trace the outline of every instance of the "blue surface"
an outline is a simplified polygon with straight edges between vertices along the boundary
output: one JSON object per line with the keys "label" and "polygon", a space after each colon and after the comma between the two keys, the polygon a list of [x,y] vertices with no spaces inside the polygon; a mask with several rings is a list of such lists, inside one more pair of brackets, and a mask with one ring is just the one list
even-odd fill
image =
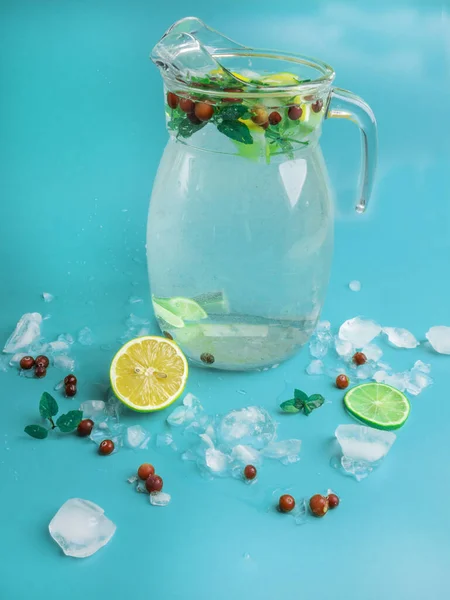
{"label": "blue surface", "polygon": [[[450,324],[449,298],[450,218],[449,65],[450,7],[448,2],[353,2],[215,3],[200,0],[191,8],[176,0],[156,5],[147,1],[42,1],[4,0],[0,4],[1,95],[0,144],[2,291],[0,337],[5,339],[22,313],[33,310],[52,313],[43,330],[46,337],[91,326],[99,343],[91,348],[78,347],[79,402],[96,396],[96,383],[105,384],[113,350],[101,350],[100,343],[118,347],[116,338],[124,332],[130,294],[146,298],[142,313],[150,312],[144,246],[148,199],[165,138],[160,76],[147,58],[152,45],[172,22],[190,11],[241,42],[316,55],[336,67],[337,84],[361,95],[372,106],[379,123],[380,157],[376,192],[366,216],[353,213],[359,156],[358,131],[348,123],[328,122],[324,126],[323,146],[337,195],[336,246],[332,278],[323,315],[335,326],[357,313],[412,330],[421,340],[430,325]],[[256,486],[245,486],[234,480],[204,481],[192,467],[166,454],[150,453],[174,500],[167,509],[154,509],[124,481],[148,455],[125,450],[108,458],[97,457],[93,443],[73,437],[36,442],[23,436],[23,426],[36,418],[40,392],[52,389],[62,374],[51,369],[46,380],[26,380],[11,373],[0,374],[2,417],[0,424],[1,535],[0,598],[21,600],[29,597],[55,599],[136,597],[143,594],[170,600],[193,598],[198,600],[306,598],[360,600],[415,600],[448,596],[450,461],[448,379],[450,359],[423,348],[413,351],[386,351],[388,361],[401,369],[420,359],[431,363],[434,385],[412,401],[412,415],[383,466],[360,484],[330,468],[330,441],[337,423],[351,422],[342,409],[341,395],[328,381],[306,377],[307,350],[276,370],[258,374],[232,374],[192,370],[187,389],[198,395],[210,413],[255,403],[274,410],[288,380],[311,392],[323,392],[331,402],[309,417],[280,418],[280,437],[302,437],[302,461],[290,467],[266,463]],[[46,531],[49,520],[65,500],[76,495],[99,503],[118,527],[112,542],[89,560],[64,558]],[[263,512],[259,496],[274,487],[292,485],[305,497],[332,487],[342,496],[342,506],[324,519],[297,528],[289,518]],[[152,432],[163,431],[163,414],[139,418]],[[360,279],[363,286],[359,294],[347,290],[351,279]],[[47,290],[58,298],[47,306],[39,296]],[[64,409],[79,403],[57,396]]]}

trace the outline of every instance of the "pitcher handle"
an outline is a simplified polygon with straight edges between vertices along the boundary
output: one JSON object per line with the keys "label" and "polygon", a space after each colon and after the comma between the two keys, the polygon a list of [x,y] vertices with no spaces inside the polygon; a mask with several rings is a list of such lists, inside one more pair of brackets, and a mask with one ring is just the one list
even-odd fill
{"label": "pitcher handle", "polygon": [[361,213],[366,210],[372,191],[377,160],[377,129],[376,120],[372,110],[367,103],[359,97],[349,91],[339,88],[333,88],[327,108],[326,118],[338,118],[351,120],[360,127],[362,147],[361,174],[359,188],[359,195],[356,206],[356,211]]}

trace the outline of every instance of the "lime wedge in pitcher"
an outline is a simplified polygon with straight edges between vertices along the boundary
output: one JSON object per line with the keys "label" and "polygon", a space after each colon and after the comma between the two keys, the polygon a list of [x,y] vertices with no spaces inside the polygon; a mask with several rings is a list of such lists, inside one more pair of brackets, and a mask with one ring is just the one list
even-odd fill
{"label": "lime wedge in pitcher", "polygon": [[207,314],[203,308],[196,302],[190,298],[176,297],[171,298],[153,298],[153,304],[155,315],[174,327],[179,328],[184,326],[184,321],[196,321],[207,318]]}
{"label": "lime wedge in pitcher", "polygon": [[380,429],[391,430],[400,428],[408,418],[410,410],[410,405],[408,400],[404,394],[398,390],[386,384],[378,383],[365,383],[357,386],[349,390],[344,397],[344,403],[348,411],[358,420],[370,426]]}

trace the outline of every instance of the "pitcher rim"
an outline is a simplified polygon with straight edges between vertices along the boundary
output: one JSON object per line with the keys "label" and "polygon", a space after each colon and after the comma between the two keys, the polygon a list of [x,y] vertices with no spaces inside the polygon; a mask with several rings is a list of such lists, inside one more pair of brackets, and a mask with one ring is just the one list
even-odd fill
{"label": "pitcher rim", "polygon": [[[212,97],[231,98],[254,98],[262,96],[284,96],[299,93],[317,92],[318,89],[331,85],[335,77],[335,70],[325,62],[307,55],[284,52],[262,48],[251,48],[244,47],[237,49],[229,49],[211,54],[216,58],[225,58],[240,57],[277,59],[307,66],[316,70],[320,75],[313,79],[291,84],[285,84],[277,86],[258,87],[252,90],[251,85],[243,91],[236,90],[228,91],[218,88],[212,88],[205,85],[186,81],[172,76],[169,72],[161,74],[169,89],[176,89],[194,93],[200,90],[205,94]],[[237,86],[240,78],[235,77]],[[156,65],[158,61],[150,57]]]}

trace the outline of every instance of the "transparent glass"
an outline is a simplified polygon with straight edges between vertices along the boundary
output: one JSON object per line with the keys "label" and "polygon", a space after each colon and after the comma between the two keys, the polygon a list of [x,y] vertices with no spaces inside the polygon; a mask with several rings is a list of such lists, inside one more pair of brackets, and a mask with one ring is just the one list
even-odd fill
{"label": "transparent glass", "polygon": [[147,232],[148,265],[155,315],[164,334],[174,339],[192,362],[214,368],[243,370],[270,368],[292,355],[307,342],[319,318],[329,279],[333,247],[333,204],[325,163],[318,143],[324,118],[346,118],[355,121],[361,129],[363,151],[361,189],[356,208],[360,213],[366,208],[372,186],[376,156],[376,124],[371,110],[362,100],[346,91],[331,88],[334,72],[329,66],[310,58],[244,48],[205,26],[200,20],[191,18],[177,22],[154,48],[152,58],[164,76],[166,116],[170,137],[162,158],[152,191]]}

